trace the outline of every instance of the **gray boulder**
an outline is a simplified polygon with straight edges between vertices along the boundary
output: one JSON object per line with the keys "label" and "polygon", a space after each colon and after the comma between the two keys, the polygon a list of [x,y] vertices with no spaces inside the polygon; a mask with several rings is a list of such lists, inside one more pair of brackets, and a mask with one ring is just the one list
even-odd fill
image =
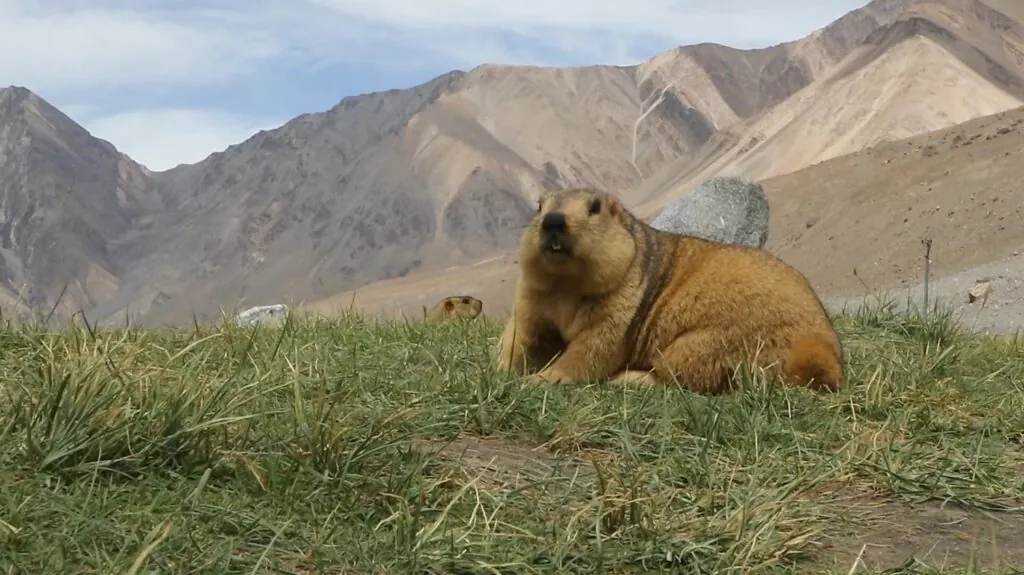
{"label": "gray boulder", "polygon": [[243,326],[268,325],[275,325],[281,323],[286,317],[288,310],[287,304],[272,304],[270,305],[258,306],[247,309],[237,314],[235,320],[236,324]]}
{"label": "gray boulder", "polygon": [[740,176],[728,176],[711,178],[685,196],[666,206],[651,223],[652,228],[693,236],[724,243],[743,245],[760,248],[767,242],[769,221],[769,204],[763,188],[758,182]]}

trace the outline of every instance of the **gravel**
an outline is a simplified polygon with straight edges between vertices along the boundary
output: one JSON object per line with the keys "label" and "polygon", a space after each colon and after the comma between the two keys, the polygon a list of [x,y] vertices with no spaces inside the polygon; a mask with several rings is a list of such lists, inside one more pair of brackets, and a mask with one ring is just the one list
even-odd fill
{"label": "gravel", "polygon": [[[942,305],[951,305],[957,318],[965,327],[982,333],[997,334],[1010,334],[1024,330],[1024,255],[1018,254],[1011,257],[993,262],[940,278],[932,278],[929,288],[929,308],[937,301]],[[867,301],[877,301],[875,297],[892,298],[905,307],[909,296],[911,305],[921,308],[924,301],[923,282],[908,289],[898,289],[867,296]],[[865,295],[850,294],[822,298],[827,308],[839,311],[845,303],[849,309],[855,309],[864,303]],[[985,302],[979,299],[969,304],[968,291],[977,281],[990,281],[991,289]]]}

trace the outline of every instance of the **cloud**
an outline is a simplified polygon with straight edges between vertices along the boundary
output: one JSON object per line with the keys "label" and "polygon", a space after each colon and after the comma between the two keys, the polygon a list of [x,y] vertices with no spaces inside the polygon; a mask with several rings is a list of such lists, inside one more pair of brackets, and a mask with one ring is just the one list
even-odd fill
{"label": "cloud", "polygon": [[228,82],[240,75],[255,73],[267,61],[281,56],[288,49],[271,31],[258,27],[226,27],[229,13],[213,10],[143,10],[94,2],[88,7],[61,5],[61,1],[9,0],[0,4],[0,73],[6,82],[28,86],[36,90],[50,91],[156,85],[205,85]]}
{"label": "cloud", "polygon": [[171,168],[180,163],[192,163],[200,161],[213,152],[223,150],[229,146],[241,142],[262,129],[272,129],[285,122],[278,119],[257,119],[233,115],[217,110],[191,109],[144,109],[79,120],[94,136],[113,142],[122,152],[155,172]]}
{"label": "cloud", "polygon": [[715,41],[739,48],[755,48],[796,39],[867,3],[863,0],[832,0],[809,4],[803,0],[635,0],[624,2],[620,0],[518,0],[510,2],[487,2],[480,0],[307,0],[336,13],[384,31],[390,43],[425,48],[437,54],[446,54],[473,65],[489,57],[499,59],[494,63],[513,63],[559,65],[585,63],[631,64],[677,45]]}
{"label": "cloud", "polygon": [[419,0],[308,0],[314,3],[353,17],[362,18],[404,29],[426,30],[435,29],[501,29],[521,32],[542,28],[566,31],[611,31],[627,35],[686,36],[716,36],[744,42],[747,36],[732,33],[731,29],[756,27],[773,31],[760,36],[783,36],[788,40],[787,32],[799,28],[823,13],[834,14],[865,3],[860,0],[843,0],[821,3],[811,10],[803,0],[775,1],[767,3],[762,0],[693,0],[689,1],[659,0],[635,0],[628,2],[617,0],[518,0],[514,2],[492,2],[464,0],[434,0],[427,2]]}
{"label": "cloud", "polygon": [[381,66],[437,65],[439,61],[466,68],[483,62],[562,65],[585,63],[631,64],[678,44],[711,41],[742,47],[754,47],[797,38],[865,2],[857,0],[831,0],[811,4],[800,0],[629,0],[521,0],[497,2],[484,0],[185,0],[0,0],[0,74],[6,81],[44,91],[118,87],[201,86],[224,84],[262,72],[270,65],[311,66],[350,61],[372,61]]}

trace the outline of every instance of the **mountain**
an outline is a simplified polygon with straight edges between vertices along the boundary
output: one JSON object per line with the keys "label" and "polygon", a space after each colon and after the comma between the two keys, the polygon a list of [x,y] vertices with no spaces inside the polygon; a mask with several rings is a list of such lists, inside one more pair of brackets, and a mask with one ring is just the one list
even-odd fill
{"label": "mountain", "polygon": [[146,169],[117,151],[109,142],[97,139],[28,89],[13,87],[0,90],[0,306],[5,316],[24,316],[32,311],[46,316],[52,309],[56,315],[64,317],[109,299],[120,287],[119,277],[124,271],[106,247],[134,227],[148,214],[159,212],[164,206]]}
{"label": "mountain", "polygon": [[[937,130],[1024,104],[1024,10],[1019,2],[992,0],[944,0],[892,3],[887,6],[900,8],[898,17],[870,32],[864,41],[798,93],[759,116],[736,124],[720,136],[725,145],[699,163],[677,161],[635,194],[641,214],[655,213],[664,205],[714,174],[740,173],[761,180],[861,150],[884,140],[895,140]],[[844,27],[842,19],[819,33],[825,36],[831,27]]]}
{"label": "mountain", "polygon": [[[1019,184],[1024,178],[1024,106],[897,141],[888,141],[787,174],[762,180],[771,206],[769,239],[765,247],[802,271],[826,301],[843,301],[845,296],[861,297],[864,293],[919,286],[923,279],[924,239],[932,239],[931,270],[934,279],[985,268],[987,264],[1024,253],[1024,189]],[[468,293],[484,300],[484,314],[500,314],[511,302],[517,270],[515,254],[505,254],[483,261],[437,273],[427,271],[385,281],[308,304],[308,310],[332,315],[352,305],[369,312],[392,316],[417,314],[421,305],[453,293]],[[974,279],[982,279],[991,271],[977,271]],[[1020,276],[1009,268],[1003,273]]]}
{"label": "mountain", "polygon": [[[94,319],[121,321],[126,313],[148,324],[213,318],[221,306],[324,300],[353,289],[386,293],[385,285],[425,281],[468,289],[478,281],[507,282],[509,255],[541,189],[589,184],[620,192],[645,217],[714,173],[741,172],[762,178],[781,175],[888,140],[927,132],[1024,104],[1022,6],[1009,0],[876,0],[804,38],[759,50],[738,50],[710,43],[672,49],[638,65],[565,68],[485,65],[466,72],[454,71],[415,87],[345,98],[327,112],[303,115],[194,164],[151,174],[47,106],[51,120],[25,126],[32,139],[59,142],[64,153],[89,159],[64,172],[25,160],[32,152],[13,148],[0,163],[2,182],[24,164],[20,183],[4,187],[4,198],[51,185],[53,197],[72,180],[95,182],[98,188],[73,187],[88,206],[56,207],[92,226],[58,227],[62,244],[20,240],[11,250],[30,270],[37,270],[26,259],[32,245],[39,268],[28,283],[49,298],[69,282],[76,291],[61,310],[65,315],[79,305]],[[0,126],[18,125],[5,115]]]}

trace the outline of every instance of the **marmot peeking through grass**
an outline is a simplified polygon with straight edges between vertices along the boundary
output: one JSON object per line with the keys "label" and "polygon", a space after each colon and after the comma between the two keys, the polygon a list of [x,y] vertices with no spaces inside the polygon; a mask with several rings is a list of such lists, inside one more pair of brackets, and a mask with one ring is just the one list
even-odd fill
{"label": "marmot peeking through grass", "polygon": [[438,324],[454,318],[473,319],[481,314],[483,305],[482,301],[476,298],[469,296],[463,295],[461,296],[450,296],[440,300],[429,312],[424,305],[424,319],[427,324]]}
{"label": "marmot peeking through grass", "polygon": [[834,392],[846,384],[841,343],[817,295],[802,273],[762,249],[718,243],[656,230],[634,216],[614,196],[592,189],[572,189],[543,193],[537,213],[520,238],[520,272],[513,309],[497,346],[498,369],[524,374],[539,370],[530,377],[535,382],[611,380],[616,383],[656,384],[677,380],[697,391],[715,393],[730,390],[736,366],[745,359],[792,384]]}

